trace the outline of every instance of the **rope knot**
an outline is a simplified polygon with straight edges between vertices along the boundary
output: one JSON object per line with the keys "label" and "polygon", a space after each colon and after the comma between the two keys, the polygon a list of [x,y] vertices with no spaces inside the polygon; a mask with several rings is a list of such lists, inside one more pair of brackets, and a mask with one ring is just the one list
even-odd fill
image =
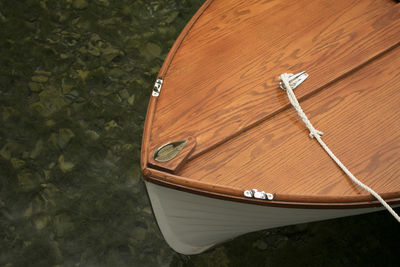
{"label": "rope knot", "polygon": [[309,135],[311,139],[312,138],[313,139],[314,137],[317,138],[317,136],[320,137],[323,135],[323,132],[320,131],[315,129],[314,127],[313,129],[309,129],[310,131]]}
{"label": "rope knot", "polygon": [[[295,95],[294,96],[292,85],[290,84],[289,75],[293,75],[291,74],[284,73],[279,76],[279,77],[286,91],[291,104],[296,110],[298,114],[308,129],[310,133],[309,134],[310,138],[314,138],[321,137],[323,133],[323,132],[316,130],[311,123],[304,112],[303,111]],[[298,74],[294,75],[297,76]]]}

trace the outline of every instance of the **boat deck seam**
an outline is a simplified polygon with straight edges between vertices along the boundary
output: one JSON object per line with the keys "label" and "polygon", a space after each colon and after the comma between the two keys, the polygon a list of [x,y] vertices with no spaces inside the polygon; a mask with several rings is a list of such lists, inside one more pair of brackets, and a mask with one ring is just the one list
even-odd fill
{"label": "boat deck seam", "polygon": [[[327,83],[298,98],[298,101],[301,102],[305,101],[317,95],[327,88],[328,88],[360,70],[361,69],[371,64],[377,59],[384,56],[391,51],[399,47],[400,47],[400,40],[399,42],[374,56],[350,70],[346,72]],[[194,153],[187,160],[186,164],[204,154],[216,149],[222,145],[232,140],[250,130],[269,120],[285,111],[289,110],[291,107],[290,101],[288,104],[274,112],[264,117],[250,125],[233,134],[222,140],[218,142],[206,149],[198,153]],[[281,90],[277,82],[276,90]],[[277,73],[277,78],[279,75]]]}

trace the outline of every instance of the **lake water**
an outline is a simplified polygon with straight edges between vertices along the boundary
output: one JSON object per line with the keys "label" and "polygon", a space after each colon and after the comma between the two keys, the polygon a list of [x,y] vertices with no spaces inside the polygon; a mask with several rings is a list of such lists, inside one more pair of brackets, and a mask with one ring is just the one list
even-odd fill
{"label": "lake water", "polygon": [[158,71],[169,49],[183,27],[203,2],[199,0],[166,0],[162,1],[118,0],[65,0],[55,1],[43,0],[7,1],[0,2],[0,265],[9,267],[18,266],[339,266],[398,266],[400,227],[388,213],[384,212],[323,222],[306,224],[252,233],[221,245],[203,254],[189,257],[179,255],[169,248],[158,230],[142,180],[139,166],[141,137],[148,100]]}

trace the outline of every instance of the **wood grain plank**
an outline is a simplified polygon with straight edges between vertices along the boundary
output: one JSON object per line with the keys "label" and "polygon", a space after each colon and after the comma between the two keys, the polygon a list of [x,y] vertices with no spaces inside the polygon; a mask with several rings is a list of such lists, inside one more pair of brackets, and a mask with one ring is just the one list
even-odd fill
{"label": "wood grain plank", "polygon": [[[157,103],[157,98],[151,96],[148,106],[142,139],[141,154],[141,166],[142,172],[146,171],[148,160],[149,162],[149,155],[155,148],[154,143],[150,148],[150,140],[152,128],[153,120]],[[167,56],[159,72],[158,77],[162,79],[164,75],[167,71],[173,58],[175,55],[183,40],[192,27],[203,13],[209,6],[214,0],[206,0],[204,3],[190,20],[184,28],[174,43]]]}
{"label": "wood grain plank", "polygon": [[[163,73],[164,79],[163,90],[155,107],[148,147],[151,151],[160,143],[177,140],[186,136],[196,136],[197,145],[191,159],[222,143],[246,129],[250,128],[287,107],[286,99],[274,89],[277,81],[276,74],[289,70],[307,70],[311,75],[309,81],[298,91],[299,97],[307,95],[333,81],[398,43],[400,39],[400,7],[374,1],[254,1],[233,1],[215,0],[208,7],[183,39],[173,58],[167,71]],[[278,15],[284,9],[285,17]]]}
{"label": "wood grain plank", "polygon": [[[316,141],[309,138],[307,130],[293,109],[289,109],[260,124],[248,131],[186,164],[179,175],[209,184],[234,188],[239,190],[255,188],[277,194],[275,199],[288,201],[301,199],[308,201],[334,200],[339,201],[360,201],[372,198],[368,193],[356,187],[320,147]],[[400,71],[400,48],[398,47],[387,54],[301,103],[303,108],[316,128],[325,132],[323,139],[343,162],[357,177],[387,198],[400,197]],[[286,97],[285,93],[276,86],[275,90]]]}

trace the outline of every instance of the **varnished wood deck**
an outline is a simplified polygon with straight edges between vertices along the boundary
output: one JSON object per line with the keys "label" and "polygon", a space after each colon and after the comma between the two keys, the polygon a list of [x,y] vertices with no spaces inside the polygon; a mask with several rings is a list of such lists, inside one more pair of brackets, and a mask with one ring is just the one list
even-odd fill
{"label": "varnished wood deck", "polygon": [[[368,194],[355,187],[314,140],[309,138],[305,127],[290,107],[285,93],[279,89],[277,77],[280,73],[306,70],[311,76],[295,91],[305,111],[317,129],[325,132],[323,139],[356,176],[392,202],[399,201],[400,195],[400,5],[389,1],[237,1],[216,0],[207,1],[184,30],[171,51],[159,75],[165,80],[160,96],[150,101],[143,139],[142,156],[142,168],[147,178],[158,183],[206,194],[238,200],[262,203],[257,200],[243,199],[242,190],[255,188],[277,194],[274,202],[261,202],[269,205],[280,204],[334,206],[368,206],[376,203]],[[154,149],[167,142],[190,138],[195,138],[195,148],[183,163],[172,163],[183,167],[173,174],[156,165],[149,166]]]}

